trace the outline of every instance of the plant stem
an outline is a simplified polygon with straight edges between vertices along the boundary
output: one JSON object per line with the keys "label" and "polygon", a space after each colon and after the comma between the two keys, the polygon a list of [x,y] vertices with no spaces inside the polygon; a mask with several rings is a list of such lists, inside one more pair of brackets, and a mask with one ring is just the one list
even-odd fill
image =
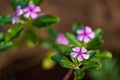
{"label": "plant stem", "polygon": [[81,79],[77,79],[79,78],[75,77],[74,80],[83,80]]}
{"label": "plant stem", "polygon": [[68,80],[70,77],[73,71],[73,69],[70,69],[66,75],[64,76],[63,80]]}

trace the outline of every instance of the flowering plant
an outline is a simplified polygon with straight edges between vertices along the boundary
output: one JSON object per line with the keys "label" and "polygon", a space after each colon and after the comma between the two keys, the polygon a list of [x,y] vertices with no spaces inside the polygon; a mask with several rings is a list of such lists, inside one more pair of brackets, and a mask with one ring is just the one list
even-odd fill
{"label": "flowering plant", "polygon": [[[102,35],[102,29],[96,29],[94,32],[89,26],[85,26],[79,23],[75,23],[73,26],[73,33],[58,33],[54,30],[53,25],[58,22],[59,22],[59,18],[58,17],[46,14],[43,14],[41,9],[39,6],[42,2],[42,0],[13,0],[11,1],[13,9],[15,10],[13,14],[14,15],[8,15],[0,16],[0,25],[2,26],[9,25],[13,26],[8,29],[7,33],[0,32],[0,51],[3,51],[14,48],[19,46],[25,42],[28,42],[28,44],[30,47],[34,47],[35,45],[40,44],[44,47],[46,47],[53,50],[53,53],[51,59],[56,62],[57,62],[64,68],[69,68],[74,74],[74,80],[79,80],[83,78],[86,71],[92,70],[99,69],[102,67],[101,61],[104,59],[110,58],[112,57],[111,53],[105,50],[100,50],[96,48],[100,46],[103,44]],[[39,34],[37,30],[45,27],[50,37],[48,38],[44,38],[40,36],[38,36]],[[13,41],[20,36],[21,35],[22,35],[22,39],[19,40],[15,42]],[[67,80],[65,76],[64,80]]]}

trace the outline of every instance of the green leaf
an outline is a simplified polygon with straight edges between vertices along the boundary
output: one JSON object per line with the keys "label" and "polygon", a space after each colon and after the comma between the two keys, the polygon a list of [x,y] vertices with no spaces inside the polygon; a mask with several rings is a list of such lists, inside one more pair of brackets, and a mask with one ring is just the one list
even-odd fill
{"label": "green leaf", "polygon": [[3,33],[1,31],[0,33],[0,42],[4,41],[5,38]]}
{"label": "green leaf", "polygon": [[11,4],[14,10],[16,10],[17,6],[21,6],[23,8],[27,6],[29,2],[29,0],[11,0]]}
{"label": "green leaf", "polygon": [[63,56],[57,55],[55,55],[51,57],[53,61],[59,62],[60,65],[64,68],[75,68],[75,64],[74,64],[65,57]]}
{"label": "green leaf", "polygon": [[93,58],[95,56],[96,52],[95,50],[91,50],[86,53],[90,55],[89,59]]}
{"label": "green leaf", "polygon": [[4,51],[12,47],[13,43],[12,45],[12,42],[4,43],[6,42],[0,42],[0,51]]}
{"label": "green leaf", "polygon": [[50,58],[54,61],[57,62],[61,62],[63,60],[69,60],[65,57],[60,55],[54,55]]}
{"label": "green leaf", "polygon": [[30,2],[34,4],[39,6],[44,0],[30,0]]}
{"label": "green leaf", "polygon": [[37,27],[39,28],[43,27],[47,27],[52,25],[58,22],[59,22],[59,18],[51,15],[43,15],[45,16],[41,16],[34,20],[33,20],[32,24]]}
{"label": "green leaf", "polygon": [[60,64],[63,68],[75,68],[75,63],[74,65],[71,61],[67,60],[62,60],[61,59]]}
{"label": "green leaf", "polygon": [[102,64],[98,62],[93,62],[92,60],[91,62],[85,63],[85,64],[82,69],[85,70],[97,70],[101,68],[102,66]]}
{"label": "green leaf", "polygon": [[27,30],[25,36],[25,37],[29,44],[29,47],[34,47],[37,42],[38,42],[38,38],[36,33],[31,30]]}
{"label": "green leaf", "polygon": [[77,80],[82,79],[84,77],[85,71],[81,70],[82,69],[78,69],[74,71],[74,75],[76,79]]}
{"label": "green leaf", "polygon": [[7,42],[14,39],[14,38],[19,37],[20,32],[24,29],[23,28],[22,26],[15,26],[9,29],[7,34],[5,38],[5,39]]}
{"label": "green leaf", "polygon": [[81,44],[76,38],[73,34],[67,33],[65,35],[69,42],[74,45],[77,46],[83,46]]}
{"label": "green leaf", "polygon": [[9,15],[3,15],[5,16],[0,16],[0,26],[8,25],[11,24],[11,16]]}
{"label": "green leaf", "polygon": [[103,44],[102,35],[102,30],[101,29],[97,29],[95,32],[95,38],[92,39],[87,45],[88,48],[92,48],[101,46]]}
{"label": "green leaf", "polygon": [[111,59],[112,57],[112,55],[109,51],[105,50],[97,50],[97,52],[96,57],[97,57],[103,60],[104,59]]}
{"label": "green leaf", "polygon": [[72,60],[74,64],[79,64],[80,63],[77,58],[78,57],[71,57]]}
{"label": "green leaf", "polygon": [[83,25],[79,23],[75,23],[74,25],[73,23],[73,31],[75,35],[77,35],[76,31],[79,29],[83,29],[85,27]]}

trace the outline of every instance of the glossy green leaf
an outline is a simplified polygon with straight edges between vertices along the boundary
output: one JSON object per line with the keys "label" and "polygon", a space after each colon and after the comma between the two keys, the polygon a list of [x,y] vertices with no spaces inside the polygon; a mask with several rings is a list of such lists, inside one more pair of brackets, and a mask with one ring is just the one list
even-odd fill
{"label": "glossy green leaf", "polygon": [[43,15],[45,16],[41,16],[34,20],[33,20],[32,24],[37,27],[39,28],[43,27],[47,27],[52,25],[58,22],[59,22],[59,18],[51,15]]}
{"label": "glossy green leaf", "polygon": [[74,75],[76,79],[77,80],[82,79],[84,77],[85,71],[81,70],[82,69],[78,69],[74,71]]}
{"label": "glossy green leaf", "polygon": [[87,63],[83,66],[84,67],[81,69],[85,70],[97,70],[101,68],[102,66],[102,64],[98,62],[94,62],[92,61]]}
{"label": "glossy green leaf", "polygon": [[21,6],[23,8],[27,6],[29,2],[29,0],[11,0],[11,4],[14,10],[16,10],[17,6]]}
{"label": "glossy green leaf", "polygon": [[19,37],[20,32],[24,29],[23,28],[22,26],[13,26],[15,27],[11,27],[8,31],[7,35],[6,35],[5,39],[7,42],[14,39],[14,38]]}
{"label": "glossy green leaf", "polygon": [[111,59],[112,57],[112,55],[109,51],[105,50],[97,50],[96,58],[97,57],[101,59]]}
{"label": "glossy green leaf", "polygon": [[70,33],[66,33],[65,35],[69,42],[75,46],[82,46],[80,42],[78,41],[74,35]]}
{"label": "glossy green leaf", "polygon": [[63,60],[69,60],[65,57],[60,55],[54,55],[50,58],[54,61],[57,62],[61,62]]}
{"label": "glossy green leaf", "polygon": [[11,16],[9,15],[3,15],[5,16],[0,16],[0,26],[8,25],[11,24]]}
{"label": "glossy green leaf", "polygon": [[5,38],[3,33],[1,31],[0,33],[0,42],[4,41]]}
{"label": "glossy green leaf", "polygon": [[96,52],[95,50],[91,50],[86,53],[90,55],[89,59],[93,58],[95,56]]}
{"label": "glossy green leaf", "polygon": [[75,35],[77,35],[76,32],[78,29],[83,29],[85,27],[83,25],[79,23],[75,23],[73,26],[73,31]]}
{"label": "glossy green leaf", "polygon": [[60,64],[63,68],[75,68],[75,63],[74,65],[71,61],[67,60],[62,60],[61,59]]}
{"label": "glossy green leaf", "polygon": [[75,68],[75,64],[74,64],[65,57],[63,56],[57,55],[55,55],[51,57],[53,61],[59,62],[60,65],[64,68]]}
{"label": "glossy green leaf", "polygon": [[87,45],[88,48],[92,48],[101,46],[103,44],[102,35],[102,30],[101,29],[97,29],[95,32],[95,38],[90,41]]}
{"label": "glossy green leaf", "polygon": [[40,5],[44,0],[30,0],[30,2],[36,5]]}
{"label": "glossy green leaf", "polygon": [[73,63],[78,64],[80,63],[77,58],[78,57],[71,57],[71,58],[73,62]]}
{"label": "glossy green leaf", "polygon": [[12,45],[12,42],[6,42],[8,43],[2,42],[0,42],[0,51],[4,51],[12,47],[13,43]]}

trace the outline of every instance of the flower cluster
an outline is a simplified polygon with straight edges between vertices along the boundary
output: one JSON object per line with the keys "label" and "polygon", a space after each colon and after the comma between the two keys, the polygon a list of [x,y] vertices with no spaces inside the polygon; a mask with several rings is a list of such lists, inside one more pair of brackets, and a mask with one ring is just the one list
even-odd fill
{"label": "flower cluster", "polygon": [[[78,34],[77,38],[79,41],[83,41],[83,42],[87,43],[92,39],[96,36],[95,35],[91,28],[87,26],[83,29],[79,29],[75,32]],[[83,61],[85,59],[89,59],[89,54],[84,54],[88,51],[87,50],[85,47],[79,48],[80,47],[76,47],[72,48],[73,53],[72,51],[71,53],[71,57],[77,57],[78,61]],[[65,34],[58,34],[56,41],[58,44],[65,45],[65,46],[69,45],[69,42],[64,35]]]}
{"label": "flower cluster", "polygon": [[35,4],[29,4],[28,6],[23,9],[22,10],[21,6],[18,6],[17,9],[13,14],[12,19],[12,23],[14,24],[19,22],[19,16],[21,16],[23,14],[25,18],[29,18],[29,17],[33,19],[37,18],[40,14],[38,13],[41,12],[41,8],[38,6],[33,5]]}
{"label": "flower cluster", "polygon": [[18,6],[16,11],[13,13],[12,22],[14,24],[19,22],[19,16],[23,14],[23,9],[22,11],[21,6]]}

